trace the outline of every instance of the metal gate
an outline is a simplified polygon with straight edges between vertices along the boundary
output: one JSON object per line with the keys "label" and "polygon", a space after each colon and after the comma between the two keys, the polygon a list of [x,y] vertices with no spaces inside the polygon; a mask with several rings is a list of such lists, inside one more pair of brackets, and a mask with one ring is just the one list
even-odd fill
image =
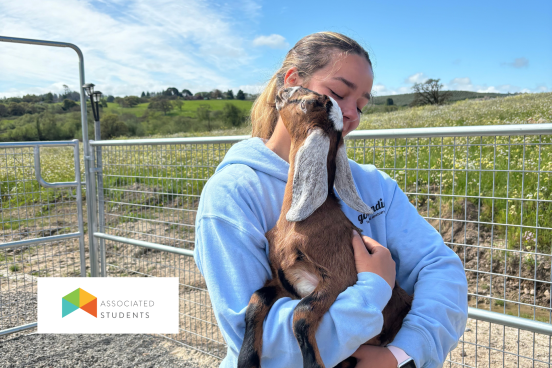
{"label": "metal gate", "polygon": [[[552,255],[552,191],[552,124],[410,129],[351,132],[346,141],[349,157],[362,164],[373,164],[396,180],[422,216],[440,232],[448,246],[455,250],[463,262],[470,285],[468,327],[458,346],[448,357],[446,365],[469,367],[550,367],[552,309],[549,298],[552,285],[550,266]],[[181,321],[179,334],[166,337],[221,359],[225,354],[225,345],[216,323],[205,284],[191,257],[194,243],[194,224],[198,201],[203,187],[232,144],[249,137],[224,137],[91,141],[91,147],[103,149],[102,167],[103,198],[98,208],[104,208],[105,222],[94,236],[105,241],[104,267],[108,276],[164,277],[173,276],[180,278]]]}
{"label": "metal gate", "polygon": [[[38,277],[65,277],[86,276],[84,229],[79,146],[79,140],[58,142],[36,142],[0,143],[0,213],[1,221],[0,246],[0,336],[36,327],[36,291]],[[47,181],[48,177],[61,171],[68,181],[51,183]],[[48,160],[48,170],[41,170],[41,152]]]}

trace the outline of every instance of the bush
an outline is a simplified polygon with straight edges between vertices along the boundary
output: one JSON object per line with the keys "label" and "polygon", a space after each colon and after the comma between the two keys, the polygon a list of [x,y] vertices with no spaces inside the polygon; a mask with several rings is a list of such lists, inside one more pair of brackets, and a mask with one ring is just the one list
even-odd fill
{"label": "bush", "polygon": [[236,127],[242,124],[245,120],[245,115],[243,111],[233,104],[227,102],[224,107],[222,112],[222,116],[224,123],[231,126]]}

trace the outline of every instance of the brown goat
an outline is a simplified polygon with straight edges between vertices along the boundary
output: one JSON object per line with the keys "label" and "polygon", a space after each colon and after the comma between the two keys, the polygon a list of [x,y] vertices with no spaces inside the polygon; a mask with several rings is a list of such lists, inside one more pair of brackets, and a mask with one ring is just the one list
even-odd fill
{"label": "brown goat", "polygon": [[[373,212],[360,198],[356,190],[350,169],[342,136],[343,121],[341,111],[335,101],[329,97],[301,87],[281,89],[276,97],[276,106],[291,137],[290,168],[281,213],[276,226],[266,233],[269,244],[269,254],[272,276],[251,298],[246,313],[246,327],[243,344],[238,359],[238,368],[260,367],[262,348],[263,322],[274,302],[283,297],[302,299],[295,309],[293,317],[293,330],[302,352],[304,368],[324,368],[315,338],[315,333],[323,316],[334,302],[339,294],[358,280],[352,245],[353,230],[362,233],[343,213],[338,199],[334,193],[334,185],[341,198],[347,205],[361,213],[369,214]],[[383,311],[384,321],[382,332],[366,344],[384,346],[393,340],[411,306],[412,298],[396,284],[390,301]],[[337,366],[350,367],[356,365],[356,359],[350,358]]]}

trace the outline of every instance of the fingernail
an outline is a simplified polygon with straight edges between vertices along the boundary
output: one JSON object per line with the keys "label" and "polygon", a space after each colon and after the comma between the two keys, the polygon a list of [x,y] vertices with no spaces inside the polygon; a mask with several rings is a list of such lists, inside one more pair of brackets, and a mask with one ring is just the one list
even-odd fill
{"label": "fingernail", "polygon": [[353,229],[353,235],[355,236],[359,236],[358,232],[357,231]]}

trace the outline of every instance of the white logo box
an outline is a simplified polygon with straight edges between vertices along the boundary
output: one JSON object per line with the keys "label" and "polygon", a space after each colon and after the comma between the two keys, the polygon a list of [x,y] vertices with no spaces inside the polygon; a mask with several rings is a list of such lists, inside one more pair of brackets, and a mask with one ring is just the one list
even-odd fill
{"label": "white logo box", "polygon": [[[179,295],[178,278],[92,278],[38,278],[38,333],[179,333]],[[77,292],[83,301],[92,303],[82,309],[67,303],[63,298],[80,288],[86,292]],[[93,297],[97,298],[97,318],[92,315],[94,302]],[[68,298],[73,305],[77,305],[74,293],[72,298]]]}

